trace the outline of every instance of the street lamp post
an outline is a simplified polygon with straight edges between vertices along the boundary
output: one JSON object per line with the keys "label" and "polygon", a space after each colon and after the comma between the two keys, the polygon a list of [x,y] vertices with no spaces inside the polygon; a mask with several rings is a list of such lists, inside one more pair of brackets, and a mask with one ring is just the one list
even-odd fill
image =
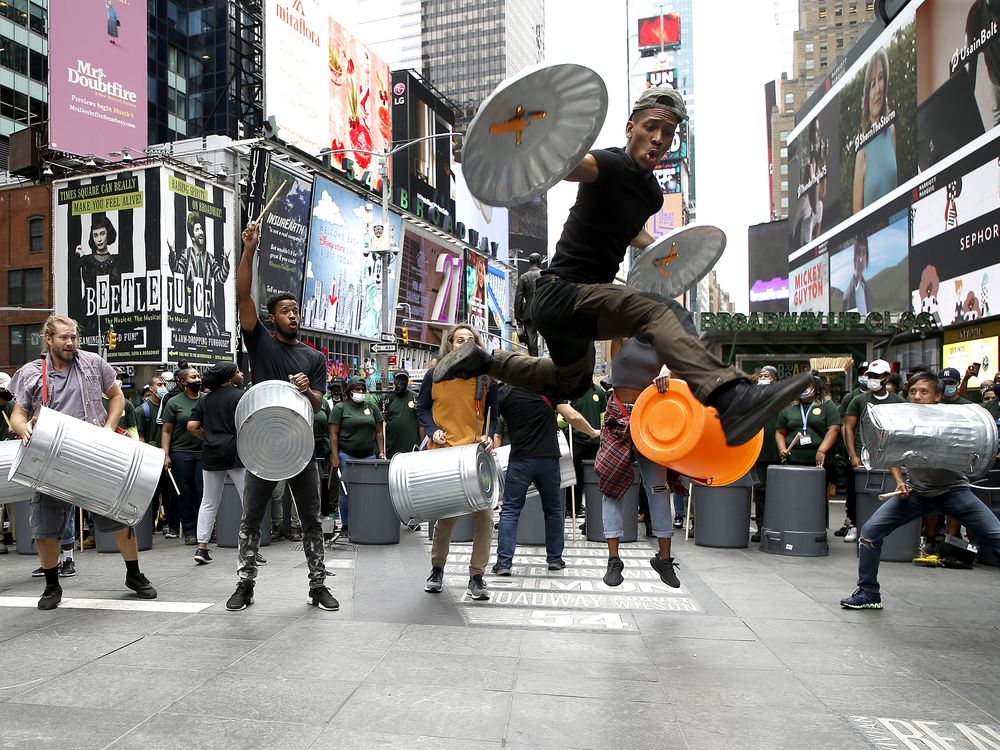
{"label": "street lamp post", "polygon": [[[371,251],[379,254],[382,270],[382,292],[381,329],[382,333],[390,333],[389,287],[389,273],[391,258],[393,254],[393,242],[390,236],[389,213],[389,195],[388,166],[390,157],[418,143],[446,137],[450,138],[461,137],[462,134],[449,131],[426,136],[402,142],[390,149],[386,148],[379,152],[354,149],[323,150],[320,155],[327,156],[343,153],[355,153],[371,155],[377,158],[379,163],[378,170],[381,180],[382,237],[375,236],[378,241],[371,244],[376,248]],[[380,355],[384,371],[388,370],[388,355]]]}

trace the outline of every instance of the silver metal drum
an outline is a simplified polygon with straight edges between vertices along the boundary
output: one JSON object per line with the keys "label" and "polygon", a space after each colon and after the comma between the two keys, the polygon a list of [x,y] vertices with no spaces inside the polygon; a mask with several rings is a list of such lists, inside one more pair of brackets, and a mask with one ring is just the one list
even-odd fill
{"label": "silver metal drum", "polygon": [[480,443],[416,452],[398,453],[391,460],[389,468],[389,492],[395,512],[403,523],[420,522],[458,516],[481,510],[491,509],[498,500],[500,488],[497,464]]}
{"label": "silver metal drum", "polygon": [[237,451],[245,468],[259,478],[270,481],[286,480],[301,473],[312,460],[314,452],[313,409],[307,398],[289,382],[268,379],[247,389],[238,403],[235,416],[237,432]]}
{"label": "silver metal drum", "polygon": [[[560,489],[576,485],[576,474],[568,443],[563,433],[560,430],[557,434],[560,452],[559,466],[560,480]],[[507,467],[510,459],[511,446],[508,444],[494,450],[493,454],[497,461],[500,486],[500,493],[502,494],[505,480]],[[526,497],[537,496],[537,490],[532,486]]]}
{"label": "silver metal drum", "polygon": [[0,441],[0,503],[13,503],[31,499],[34,493],[33,489],[17,482],[8,479],[11,466],[20,448],[21,440]]}
{"label": "silver metal drum", "polygon": [[32,489],[75,504],[97,514],[130,526],[138,524],[149,506],[163,471],[164,453],[161,449],[42,406],[29,443],[20,447],[10,467],[8,478]]}
{"label": "silver metal drum", "polygon": [[948,469],[974,477],[985,476],[992,467],[998,453],[998,436],[996,423],[988,411],[975,404],[958,405],[897,403],[893,404],[870,404],[861,423],[861,433],[864,446],[860,458],[867,469],[887,469],[894,467]]}
{"label": "silver metal drum", "polygon": [[588,153],[603,125],[608,107],[608,94],[604,82],[594,70],[578,64],[538,64],[526,68],[502,82],[482,103],[467,129],[462,148],[463,174],[470,192],[480,201],[491,206],[512,206],[522,204],[542,194],[572,171]]}

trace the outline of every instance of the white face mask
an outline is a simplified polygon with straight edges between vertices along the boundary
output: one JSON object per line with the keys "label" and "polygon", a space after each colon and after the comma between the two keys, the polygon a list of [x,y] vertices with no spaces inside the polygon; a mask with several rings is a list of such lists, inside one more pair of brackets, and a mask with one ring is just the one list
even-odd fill
{"label": "white face mask", "polygon": [[359,404],[363,402],[365,397],[363,392],[355,391],[351,393],[351,398],[353,402]]}
{"label": "white face mask", "polygon": [[859,387],[867,387],[869,382],[869,378],[865,375],[861,375],[863,376],[859,376],[858,381]]}
{"label": "white face mask", "polygon": [[769,379],[765,378],[762,378],[757,381],[757,385],[760,386],[767,386],[771,384],[773,382]]}
{"label": "white face mask", "polygon": [[815,390],[813,388],[809,388],[805,390],[800,394],[800,400],[808,400],[812,398],[815,394]]}
{"label": "white face mask", "polygon": [[885,383],[885,379],[876,378],[869,376],[867,382],[869,390],[874,392],[878,391],[882,389]]}
{"label": "white face mask", "polygon": [[161,399],[167,396],[168,390],[165,386],[161,386],[155,392],[157,397]]}

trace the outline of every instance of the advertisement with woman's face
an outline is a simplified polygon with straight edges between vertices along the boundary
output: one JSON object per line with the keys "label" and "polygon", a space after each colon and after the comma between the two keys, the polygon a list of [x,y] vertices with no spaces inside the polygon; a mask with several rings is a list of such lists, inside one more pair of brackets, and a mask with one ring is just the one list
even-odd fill
{"label": "advertisement with woman's face", "polygon": [[916,24],[912,21],[899,28],[883,46],[874,48],[867,59],[839,93],[840,113],[840,131],[842,139],[841,182],[849,193],[851,213],[855,213],[874,203],[916,174],[915,144],[917,135],[916,120]]}

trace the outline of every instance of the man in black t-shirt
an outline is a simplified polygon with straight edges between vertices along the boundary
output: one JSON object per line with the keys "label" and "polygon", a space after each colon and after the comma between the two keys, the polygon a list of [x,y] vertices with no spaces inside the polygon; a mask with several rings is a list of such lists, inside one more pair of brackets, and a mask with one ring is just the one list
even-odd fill
{"label": "man in black t-shirt", "polygon": [[[275,330],[274,335],[269,334],[258,318],[257,305],[251,294],[254,260],[260,232],[259,219],[247,226],[243,232],[243,251],[237,275],[237,294],[242,335],[249,354],[251,374],[254,383],[272,380],[291,382],[310,402],[314,412],[320,410],[326,386],[326,363],[324,354],[298,341],[299,311],[294,295],[280,294],[267,300],[267,309]],[[325,584],[326,574],[320,508],[319,478],[315,462],[310,462],[303,471],[287,480],[297,507],[302,526],[303,546],[309,572],[309,603],[325,610],[338,610],[339,604]],[[238,547],[238,574],[241,581],[225,606],[232,611],[241,610],[253,602],[254,584],[257,572],[256,558],[260,542],[260,528],[266,507],[277,482],[262,479],[247,471],[243,510]],[[277,445],[284,437],[276,433],[274,440]]]}
{"label": "man in black t-shirt", "polygon": [[699,400],[718,409],[727,443],[737,445],[747,442],[810,382],[808,372],[769,388],[758,388],[735,369],[726,366],[701,344],[690,313],[673,300],[613,282],[630,244],[644,250],[654,240],[643,228],[646,221],[662,207],[663,197],[653,172],[670,145],[677,125],[688,116],[682,96],[670,87],[653,87],[640,94],[625,128],[627,147],[591,151],[565,178],[581,184],[552,261],[536,283],[531,318],[549,347],[551,360],[500,351],[489,353],[468,345],[457,348],[435,366],[434,381],[486,375],[558,398],[577,398],[590,387],[595,359],[594,341],[634,336],[650,344],[674,374],[685,380]]}
{"label": "man in black t-shirt", "polygon": [[[516,543],[518,522],[529,487],[533,483],[539,494],[544,517],[547,561],[549,570],[559,570],[565,567],[562,555],[564,544],[563,534],[564,520],[560,491],[559,446],[557,436],[556,414],[563,416],[570,425],[591,437],[599,437],[600,432],[592,427],[582,415],[566,402],[554,403],[545,397],[514,386],[504,386],[499,393],[499,413],[506,423],[511,450],[504,483],[504,493],[499,522],[497,563],[493,567],[494,574],[509,577]],[[494,436],[494,444],[498,445],[501,438],[499,433]]]}

